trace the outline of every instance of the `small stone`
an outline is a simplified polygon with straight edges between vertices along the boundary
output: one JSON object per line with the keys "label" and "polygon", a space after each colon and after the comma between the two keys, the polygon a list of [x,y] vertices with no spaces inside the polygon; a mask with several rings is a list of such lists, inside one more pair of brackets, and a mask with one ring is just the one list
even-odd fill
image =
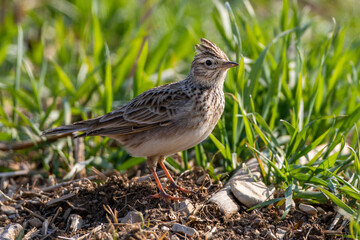
{"label": "small stone", "polygon": [[23,232],[23,228],[20,224],[16,223],[12,223],[2,228],[0,228],[0,239],[3,240],[9,240],[22,239]]}
{"label": "small stone", "polygon": [[299,209],[309,215],[315,215],[317,212],[316,208],[310,205],[305,204],[301,203],[299,205]]}
{"label": "small stone", "polygon": [[71,208],[67,208],[69,209],[65,209],[67,210],[65,211],[63,216],[63,220],[67,220],[72,210]]}
{"label": "small stone", "polygon": [[194,210],[194,206],[193,205],[189,199],[185,199],[185,201],[180,202],[179,207],[179,212],[182,214],[186,215],[186,216],[191,214]]}
{"label": "small stone", "polygon": [[10,206],[2,205],[0,209],[0,211],[4,213],[9,216],[10,215],[17,214],[17,211],[14,207]]}
{"label": "small stone", "polygon": [[284,239],[284,238],[286,234],[286,230],[285,230],[278,228],[276,232],[276,235],[279,240]]}
{"label": "small stone", "polygon": [[[215,203],[219,208],[222,213],[227,217],[232,215],[240,210],[240,208],[236,201],[234,197],[235,193],[234,193],[232,185],[235,185],[236,182],[247,182],[249,183],[254,182],[255,184],[259,182],[255,182],[254,177],[257,181],[261,179],[261,174],[260,167],[257,161],[257,159],[253,158],[246,163],[247,169],[241,168],[236,172],[234,174],[230,179],[225,185],[225,187],[210,198],[209,202]],[[264,183],[261,182],[264,185],[259,187],[265,191],[261,194],[265,194],[268,189],[269,195],[273,193],[274,189],[272,188],[267,188]],[[257,200],[257,203],[262,202],[268,200],[266,196],[265,199],[261,201]],[[248,173],[250,170],[251,174]],[[251,189],[246,191],[251,191]],[[250,185],[251,188],[253,187]]]}
{"label": "small stone", "polygon": [[255,218],[252,222],[251,226],[258,227],[261,225],[262,221],[258,216],[257,218]]}
{"label": "small stone", "polygon": [[7,215],[3,214],[1,214],[0,217],[0,221],[4,221],[8,219]]}
{"label": "small stone", "polygon": [[174,211],[170,211],[168,215],[168,217],[171,219],[169,220],[173,220],[172,221],[177,219],[178,218],[176,214],[175,215]]}
{"label": "small stone", "polygon": [[161,226],[160,230],[161,228],[161,231],[165,231],[163,232],[168,231],[171,230],[166,226]]}
{"label": "small stone", "polygon": [[141,212],[135,211],[130,211],[126,216],[120,219],[120,222],[123,223],[133,223],[142,222],[143,220],[143,216]]}
{"label": "small stone", "polygon": [[171,240],[180,240],[178,236],[174,234],[173,234],[170,239]]}
{"label": "small stone", "polygon": [[[245,168],[240,168],[236,173],[235,171],[234,175],[230,178],[229,183],[233,181],[242,181],[255,182],[254,177],[256,180],[260,180],[261,178],[261,171],[260,167],[256,158],[253,158],[248,161],[247,161],[245,165],[246,165],[247,169]],[[248,173],[251,172],[251,175]]]}
{"label": "small stone", "polygon": [[69,217],[68,222],[70,223],[69,228],[71,232],[76,232],[77,230],[81,229],[83,221],[82,217],[79,215],[75,214],[71,214]]}
{"label": "small stone", "polygon": [[205,239],[208,239],[209,240],[213,238],[213,234],[215,233],[217,228],[215,227],[212,228],[212,229],[205,234]]}
{"label": "small stone", "polygon": [[325,210],[320,207],[317,207],[316,210],[321,214],[325,214],[326,213]]}
{"label": "small stone", "polygon": [[32,218],[28,221],[31,226],[38,228],[42,226],[42,222],[37,218]]}
{"label": "small stone", "polygon": [[204,182],[204,181],[208,176],[208,174],[203,174],[203,175],[199,177],[196,181],[197,186],[198,185],[202,185]]}
{"label": "small stone", "polygon": [[150,232],[148,236],[147,235],[147,239],[152,240],[153,239],[157,239],[155,235],[153,234],[155,233]]}
{"label": "small stone", "polygon": [[241,209],[240,208],[236,201],[231,193],[231,191],[230,187],[225,187],[210,198],[209,202],[215,203],[219,208],[222,213],[227,217],[228,217],[237,212]]}
{"label": "small stone", "polygon": [[175,232],[179,232],[185,234],[187,236],[193,237],[194,236],[198,233],[197,232],[194,228],[189,227],[176,223],[175,223],[172,228],[171,230]]}
{"label": "small stone", "polygon": [[232,192],[237,199],[246,206],[250,208],[271,198],[272,194],[273,196],[274,188],[272,187],[268,187],[262,182],[260,181],[258,182],[238,181],[234,181],[230,183],[231,190]]}

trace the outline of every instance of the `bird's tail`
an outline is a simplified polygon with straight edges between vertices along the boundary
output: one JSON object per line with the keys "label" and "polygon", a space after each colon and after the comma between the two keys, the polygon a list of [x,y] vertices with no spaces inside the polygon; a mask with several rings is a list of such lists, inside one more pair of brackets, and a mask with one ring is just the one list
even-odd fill
{"label": "bird's tail", "polygon": [[59,127],[46,130],[43,131],[42,135],[54,135],[71,133],[76,132],[83,132],[85,133],[89,128],[96,120],[97,119],[89,119],[91,120],[79,121],[81,122],[76,122],[72,124]]}

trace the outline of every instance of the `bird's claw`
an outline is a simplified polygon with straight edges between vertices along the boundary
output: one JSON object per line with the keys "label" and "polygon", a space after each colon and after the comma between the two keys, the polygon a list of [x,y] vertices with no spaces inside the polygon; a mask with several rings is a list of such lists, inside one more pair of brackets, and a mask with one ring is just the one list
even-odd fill
{"label": "bird's claw", "polygon": [[183,197],[175,197],[168,194],[164,192],[160,192],[160,193],[152,195],[151,195],[145,198],[151,199],[154,198],[163,198],[166,203],[170,204],[170,201],[181,201],[187,199]]}
{"label": "bird's claw", "polygon": [[172,189],[176,192],[178,190],[185,193],[197,195],[195,194],[197,193],[191,190],[186,189],[179,186],[174,182],[172,182],[166,187]]}

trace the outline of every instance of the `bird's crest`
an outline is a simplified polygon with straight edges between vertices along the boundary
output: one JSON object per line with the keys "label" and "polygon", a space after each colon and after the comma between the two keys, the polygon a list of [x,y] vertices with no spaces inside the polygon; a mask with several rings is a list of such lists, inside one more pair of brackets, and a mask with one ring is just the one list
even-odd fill
{"label": "bird's crest", "polygon": [[202,38],[200,44],[198,44],[195,46],[197,54],[210,54],[220,58],[224,58],[224,59],[228,60],[228,58],[224,52],[212,42],[206,39]]}

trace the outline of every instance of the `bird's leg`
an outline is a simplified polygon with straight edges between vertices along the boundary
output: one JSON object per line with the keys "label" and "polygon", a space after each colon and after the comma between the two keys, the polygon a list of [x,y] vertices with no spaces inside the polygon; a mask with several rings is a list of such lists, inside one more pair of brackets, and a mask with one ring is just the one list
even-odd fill
{"label": "bird's leg", "polygon": [[179,197],[175,197],[170,195],[165,192],[161,184],[156,172],[153,168],[149,168],[149,169],[152,173],[155,179],[155,180],[160,192],[157,194],[155,194],[148,197],[151,198],[162,198],[164,199],[166,203],[170,203],[170,200],[183,200],[186,198]]}
{"label": "bird's leg", "polygon": [[177,190],[179,190],[186,193],[190,193],[194,194],[195,192],[192,191],[181,187],[177,185],[168,171],[164,164],[162,160],[163,160],[162,158],[159,162],[159,164],[164,171],[166,175],[170,182],[170,186],[169,184],[168,188],[172,188],[176,191]]}
{"label": "bird's leg", "polygon": [[174,197],[166,193],[163,188],[161,184],[157,174],[155,170],[156,169],[157,161],[152,158],[148,158],[147,161],[148,167],[150,171],[153,175],[160,192],[157,194],[149,196],[148,198],[162,198],[164,199],[166,203],[170,203],[170,200],[184,200],[185,198],[178,197]]}

